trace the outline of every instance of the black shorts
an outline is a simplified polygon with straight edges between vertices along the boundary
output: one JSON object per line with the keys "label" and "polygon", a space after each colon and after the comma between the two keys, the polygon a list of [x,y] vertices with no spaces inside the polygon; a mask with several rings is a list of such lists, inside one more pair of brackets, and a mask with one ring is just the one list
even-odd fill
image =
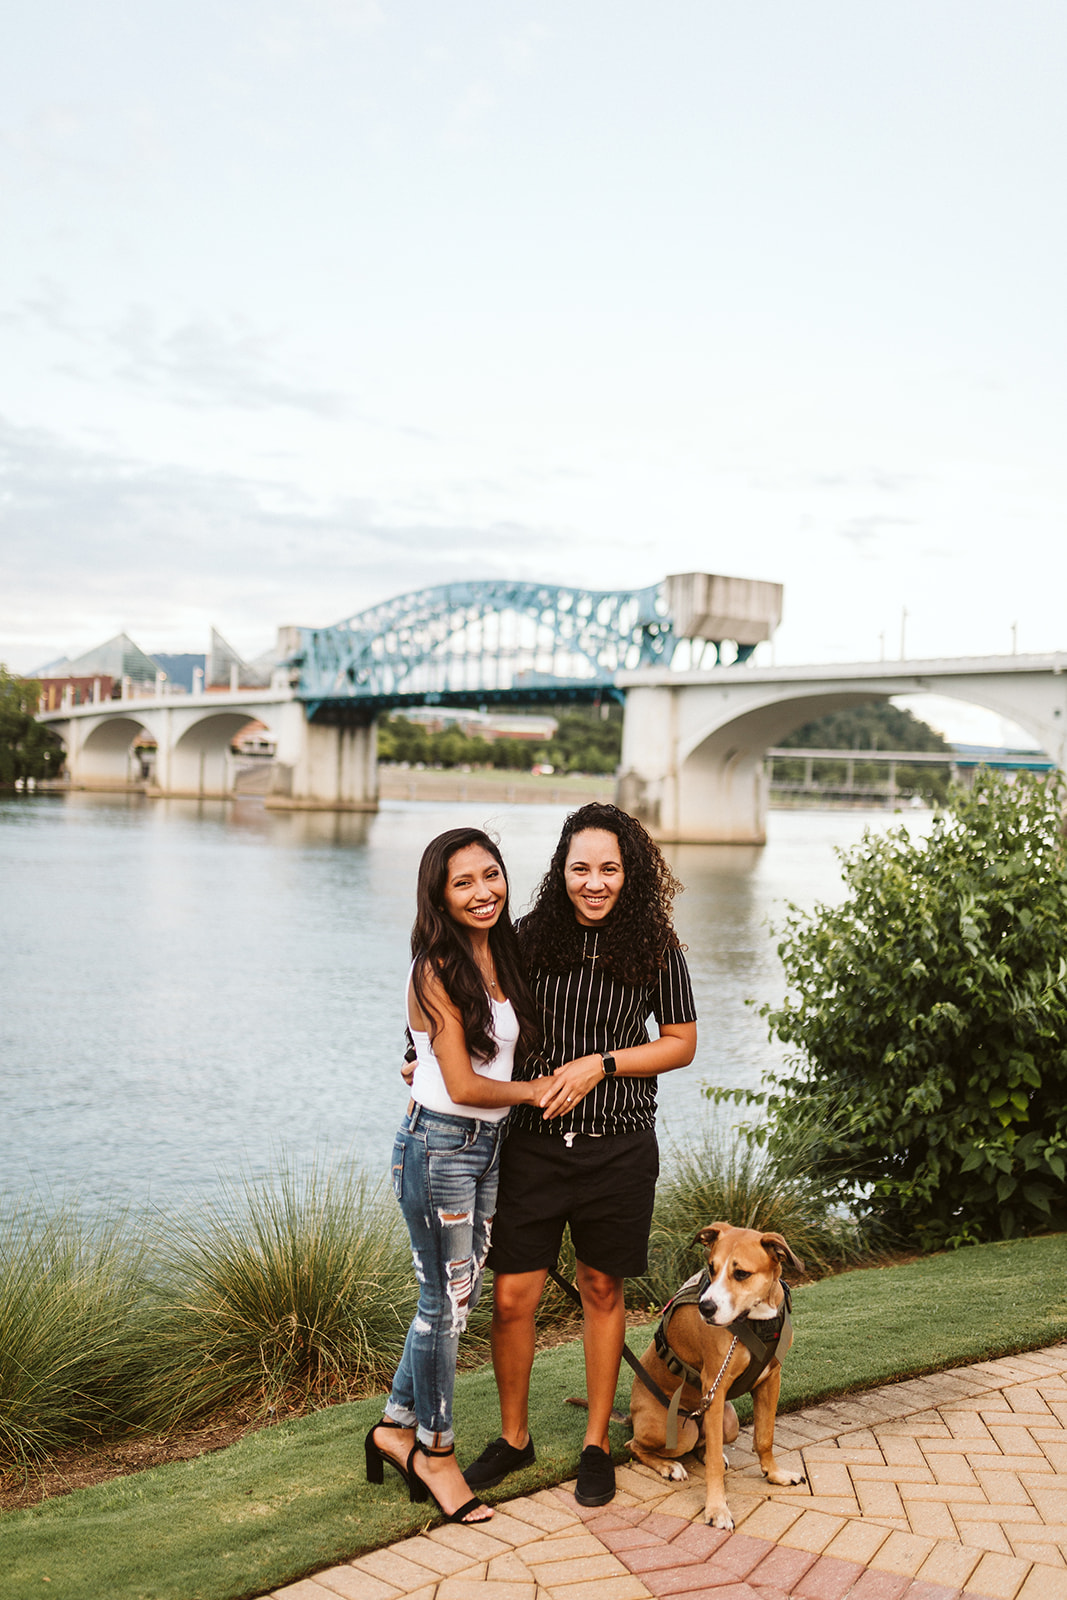
{"label": "black shorts", "polygon": [[658,1147],[654,1130],[595,1137],[577,1134],[570,1149],[562,1136],[533,1134],[509,1129],[501,1153],[500,1184],[488,1266],[496,1273],[521,1273],[555,1267],[565,1226],[569,1224],[577,1259],[591,1268],[614,1277],[636,1277],[647,1269],[647,1252],[659,1166]]}

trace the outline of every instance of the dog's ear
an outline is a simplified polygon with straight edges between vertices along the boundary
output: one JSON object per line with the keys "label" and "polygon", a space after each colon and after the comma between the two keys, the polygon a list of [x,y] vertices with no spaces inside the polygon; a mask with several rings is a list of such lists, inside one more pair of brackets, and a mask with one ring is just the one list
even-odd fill
{"label": "dog's ear", "polygon": [[720,1221],[709,1224],[697,1232],[693,1242],[698,1243],[709,1249],[713,1247],[720,1233],[728,1230],[732,1226],[728,1222]]}
{"label": "dog's ear", "polygon": [[761,1242],[766,1250],[777,1259],[781,1266],[787,1266],[799,1273],[804,1273],[804,1262],[791,1250],[781,1233],[771,1232],[761,1234]]}

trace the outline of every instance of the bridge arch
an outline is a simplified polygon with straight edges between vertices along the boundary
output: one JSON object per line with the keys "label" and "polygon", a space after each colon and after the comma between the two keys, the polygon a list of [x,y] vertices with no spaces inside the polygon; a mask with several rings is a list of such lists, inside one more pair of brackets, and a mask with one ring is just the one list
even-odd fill
{"label": "bridge arch", "polygon": [[935,693],[989,709],[1023,727],[1061,768],[1067,764],[1067,662],[1056,656],[916,663],[910,671],[892,664],[862,664],[849,668],[722,669],[718,674],[637,673],[620,675],[620,685],[628,691],[619,787],[620,803],[636,813],[663,840],[762,843],[766,835],[765,752],[798,727],[829,712],[906,695]]}
{"label": "bridge arch", "polygon": [[139,717],[131,712],[104,718],[81,727],[72,722],[56,730],[66,746],[68,769],[77,769],[78,781],[88,787],[123,787],[143,780],[141,772],[133,772],[131,764],[131,753],[134,742],[139,736],[146,733],[154,739],[159,738],[149,716]]}
{"label": "bridge arch", "polygon": [[237,733],[252,720],[268,723],[269,708],[257,709],[254,716],[245,708],[220,707],[216,709],[207,706],[201,715],[187,727],[171,745],[166,773],[157,768],[157,782],[167,793],[214,797],[231,793],[233,789],[233,766],[229,748]]}

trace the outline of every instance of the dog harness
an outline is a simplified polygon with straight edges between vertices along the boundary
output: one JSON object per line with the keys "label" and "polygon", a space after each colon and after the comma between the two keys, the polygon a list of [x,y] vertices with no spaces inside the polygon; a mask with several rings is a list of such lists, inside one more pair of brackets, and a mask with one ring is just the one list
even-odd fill
{"label": "dog harness", "polygon": [[701,1390],[702,1372],[683,1360],[670,1346],[668,1330],[671,1318],[680,1305],[697,1304],[710,1285],[712,1277],[706,1268],[686,1281],[665,1307],[654,1336],[655,1351],[670,1372],[682,1380],[669,1400],[660,1391],[658,1396],[667,1406],[666,1446],[670,1451],[678,1448],[678,1418],[698,1420],[709,1407],[736,1342],[744,1344],[750,1355],[749,1364],[727,1389],[726,1400],[751,1392],[773,1358],[783,1359],[792,1342],[791,1297],[789,1286],[781,1279],[784,1296],[782,1305],[774,1318],[753,1323],[746,1314],[727,1326],[733,1342],[715,1383],[695,1410],[681,1410],[679,1401],[686,1385]]}
{"label": "dog harness", "polygon": [[[667,1410],[666,1446],[672,1451],[678,1448],[678,1417],[698,1421],[709,1407],[737,1343],[744,1343],[750,1354],[749,1364],[727,1391],[727,1400],[749,1393],[776,1354],[782,1360],[792,1344],[791,1292],[784,1279],[780,1280],[784,1295],[782,1306],[774,1318],[758,1322],[760,1334],[745,1315],[728,1326],[732,1341],[718,1376],[697,1407],[691,1410],[680,1410],[681,1393],[687,1384],[700,1390],[703,1373],[681,1359],[669,1345],[666,1331],[671,1317],[679,1305],[697,1303],[712,1280],[706,1268],[686,1282],[665,1307],[654,1336],[655,1349],[671,1373],[682,1379],[672,1396],[668,1396],[624,1343],[622,1355],[640,1382]],[[582,1302],[578,1289],[554,1268],[549,1268],[549,1277],[581,1308]]]}

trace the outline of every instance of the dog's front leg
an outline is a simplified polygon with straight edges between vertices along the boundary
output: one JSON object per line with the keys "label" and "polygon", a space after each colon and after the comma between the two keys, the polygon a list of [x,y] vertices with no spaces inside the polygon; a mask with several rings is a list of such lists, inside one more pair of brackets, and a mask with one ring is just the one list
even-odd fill
{"label": "dog's front leg", "polygon": [[775,1421],[781,1382],[781,1368],[775,1361],[753,1389],[753,1419],[754,1445],[763,1473],[770,1483],[781,1486],[797,1485],[806,1481],[804,1474],[788,1471],[778,1467],[773,1452]]}
{"label": "dog's front leg", "polygon": [[724,1397],[721,1389],[704,1415],[706,1495],[705,1508],[705,1522],[710,1526],[728,1531],[733,1530],[734,1522],[725,1500],[724,1485],[725,1460],[723,1450]]}

